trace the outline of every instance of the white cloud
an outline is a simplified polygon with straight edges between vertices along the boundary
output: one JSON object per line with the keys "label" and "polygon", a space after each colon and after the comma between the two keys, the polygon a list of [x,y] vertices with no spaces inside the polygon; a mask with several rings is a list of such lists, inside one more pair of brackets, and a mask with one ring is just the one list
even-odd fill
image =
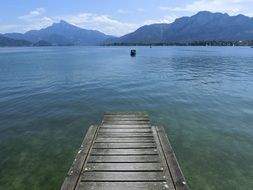
{"label": "white cloud", "polygon": [[193,12],[195,13],[201,11],[206,11],[217,12],[228,13],[231,15],[244,14],[248,16],[252,16],[251,8],[249,8],[253,6],[253,1],[251,0],[197,0],[193,2],[180,7],[172,7],[160,6],[159,9],[163,11],[167,11],[186,12]]}
{"label": "white cloud", "polygon": [[152,20],[153,19],[144,21],[144,25],[148,25],[156,23],[170,23],[174,22],[177,17],[174,15],[173,16],[167,15],[169,16],[164,16],[162,19]]}
{"label": "white cloud", "polygon": [[107,15],[100,15],[92,13],[80,13],[76,15],[72,15],[57,17],[56,19],[60,20],[64,20],[70,23],[83,28],[90,29],[98,30],[107,34],[115,35],[118,36],[131,32],[139,27],[137,26],[139,25],[131,23],[123,22],[112,18]]}
{"label": "white cloud", "polygon": [[36,8],[36,9],[31,11],[26,15],[18,17],[20,19],[24,21],[26,23],[22,26],[24,31],[26,31],[31,30],[44,28],[52,24],[53,23],[53,19],[49,17],[43,15],[47,11],[43,8]]}
{"label": "white cloud", "polygon": [[31,11],[27,14],[19,17],[17,18],[24,20],[31,19],[37,17],[41,15],[45,12],[45,9],[43,8],[36,8],[36,9]]}
{"label": "white cloud", "polygon": [[31,11],[27,14],[22,16],[19,16],[18,19],[23,22],[21,24],[17,24],[3,25],[0,26],[1,32],[21,32],[25,32],[29,30],[39,29],[44,28],[51,25],[54,21],[52,18],[42,15],[44,14],[46,10],[43,8],[36,8],[36,9]]}
{"label": "white cloud", "polygon": [[129,12],[126,10],[118,9],[117,12],[121,14],[127,14]]}
{"label": "white cloud", "polygon": [[[102,15],[91,13],[81,13],[73,15],[58,16],[52,17],[45,16],[46,9],[42,8],[38,8],[31,11],[27,14],[17,18],[21,21],[21,24],[6,25],[0,25],[0,29],[2,33],[11,32],[25,32],[31,30],[39,29],[47,27],[60,20],[65,20],[65,21],[82,28],[89,29],[97,30],[105,33],[106,34],[120,36],[133,31],[139,27],[139,25],[131,23],[125,22],[120,21],[111,17],[107,15]],[[127,11],[120,10],[121,14],[122,13]]]}
{"label": "white cloud", "polygon": [[36,30],[47,27],[53,24],[54,20],[53,22],[53,19],[50,18],[45,16],[46,17],[41,17],[37,19],[30,22],[29,22],[23,26],[23,30],[26,31],[33,30],[37,29]]}

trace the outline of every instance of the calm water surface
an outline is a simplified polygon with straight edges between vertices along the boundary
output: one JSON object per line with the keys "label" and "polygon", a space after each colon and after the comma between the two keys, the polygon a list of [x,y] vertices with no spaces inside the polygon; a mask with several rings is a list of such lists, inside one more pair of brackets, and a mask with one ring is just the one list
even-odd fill
{"label": "calm water surface", "polygon": [[192,190],[253,190],[253,184],[253,49],[246,47],[137,47],[137,57],[133,58],[129,56],[130,47],[54,47],[50,48],[0,48],[0,189],[35,190],[49,190],[59,189],[80,145],[89,125],[99,123],[104,111],[146,111],[150,114],[152,123],[164,126],[167,132],[186,177]]}

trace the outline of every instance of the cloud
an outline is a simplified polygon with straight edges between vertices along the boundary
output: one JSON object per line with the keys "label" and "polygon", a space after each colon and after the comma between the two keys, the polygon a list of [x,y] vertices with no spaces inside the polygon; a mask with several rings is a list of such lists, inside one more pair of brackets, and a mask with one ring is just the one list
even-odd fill
{"label": "cloud", "polygon": [[48,17],[44,16],[30,22],[29,22],[23,26],[23,30],[26,31],[33,30],[37,29],[36,30],[47,27],[53,24],[54,22],[54,20]]}
{"label": "cloud", "polygon": [[129,12],[126,10],[118,9],[117,12],[121,14],[127,14]]}
{"label": "cloud", "polygon": [[253,6],[252,0],[197,0],[193,2],[180,7],[172,7],[160,6],[159,9],[163,11],[167,11],[184,12],[193,12],[195,13],[201,11],[206,11],[217,12],[228,13],[231,15],[244,14],[250,16],[252,15],[252,12],[251,12],[249,7]]}
{"label": "cloud", "polygon": [[43,8],[36,8],[36,9],[29,12],[28,14],[18,17],[19,19],[26,20],[31,19],[37,17],[41,15],[45,12],[45,9]]}
{"label": "cloud", "polygon": [[60,20],[64,20],[70,23],[83,28],[90,29],[98,30],[107,34],[115,35],[118,36],[131,32],[139,27],[138,26],[137,24],[129,23],[120,21],[112,18],[107,15],[100,15],[92,13],[80,13],[76,15],[72,15],[57,17],[56,19]]}
{"label": "cloud", "polygon": [[36,8],[36,9],[31,11],[26,15],[25,15],[18,17],[20,19],[24,21],[26,23],[23,26],[23,30],[26,31],[31,30],[44,28],[52,24],[55,21],[51,18],[46,16],[44,16],[45,11],[46,12],[45,8]]}
{"label": "cloud", "polygon": [[173,16],[167,15],[169,16],[165,16],[161,19],[154,20],[156,19],[152,20],[154,19],[144,21],[144,25],[148,25],[156,23],[170,23],[174,22],[177,17],[174,15]]}
{"label": "cloud", "polygon": [[[120,36],[133,31],[141,25],[121,21],[110,17],[111,16],[91,13],[82,13],[70,15],[50,17],[45,15],[46,11],[44,8],[36,8],[25,15],[19,16],[20,24],[6,25],[0,25],[1,32],[25,32],[31,30],[39,29],[47,27],[58,21],[63,20],[79,27],[87,29],[91,29],[96,30],[112,35]],[[119,10],[122,14],[127,12],[124,10]]]}
{"label": "cloud", "polygon": [[1,30],[1,32],[11,32],[15,31],[20,32],[25,32],[29,30],[32,30],[44,28],[51,25],[54,21],[52,18],[45,16],[44,17],[44,13],[47,11],[43,8],[36,8],[28,13],[28,14],[21,16],[18,17],[18,18],[21,22],[21,24],[3,25],[0,26]]}

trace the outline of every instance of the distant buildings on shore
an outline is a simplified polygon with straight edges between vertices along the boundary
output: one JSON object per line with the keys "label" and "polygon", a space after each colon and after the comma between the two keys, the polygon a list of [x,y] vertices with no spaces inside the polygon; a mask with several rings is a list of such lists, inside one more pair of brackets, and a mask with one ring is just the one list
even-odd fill
{"label": "distant buildings on shore", "polygon": [[105,44],[105,46],[253,46],[253,40],[241,41],[232,41],[214,40],[207,40],[209,41],[203,40],[198,40],[200,41],[182,42],[168,42],[150,43],[119,43]]}

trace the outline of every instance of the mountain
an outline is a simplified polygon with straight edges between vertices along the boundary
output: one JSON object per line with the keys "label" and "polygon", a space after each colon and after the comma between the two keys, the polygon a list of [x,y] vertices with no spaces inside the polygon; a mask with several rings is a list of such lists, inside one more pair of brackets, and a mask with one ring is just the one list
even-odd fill
{"label": "mountain", "polygon": [[32,44],[31,42],[24,40],[17,40],[5,37],[1,35],[0,36],[0,47],[4,47],[7,46],[5,47],[12,46],[31,46]]}
{"label": "mountain", "polygon": [[41,40],[39,41],[34,43],[33,46],[52,46],[52,44],[46,41]]}
{"label": "mountain", "polygon": [[143,26],[138,29],[132,33],[123,36],[119,38],[108,41],[106,43],[149,43],[172,42],[188,42],[204,40],[253,40],[253,18],[248,17],[243,15],[231,16],[227,14],[217,13],[213,13],[206,11],[202,11],[190,17],[183,17],[176,19],[173,23],[169,24],[155,24]]}
{"label": "mountain", "polygon": [[15,39],[21,39],[29,41],[36,43],[40,41],[45,41],[54,45],[98,45],[100,44],[108,38],[112,37],[95,30],[86,30],[70,24],[64,21],[60,21],[59,23],[55,23],[52,25],[46,28],[39,30],[32,30],[27,32],[23,34],[19,33],[8,33],[3,36]]}
{"label": "mountain", "polygon": [[169,24],[164,23],[162,24],[152,24],[143,26],[133,32],[118,38],[113,36],[110,36],[95,30],[89,30],[80,28],[61,20],[59,23],[55,23],[48,27],[40,30],[32,30],[23,34],[19,33],[8,33],[1,36],[1,38],[6,37],[9,39],[2,39],[2,43],[7,43],[7,42],[15,44],[11,39],[24,41],[15,41],[20,44],[29,42],[36,46],[63,45],[90,45],[113,44],[129,44],[170,43],[187,43],[197,41],[241,41],[253,40],[253,18],[248,17],[243,15],[231,16],[227,14],[217,13],[213,13],[206,11],[202,11],[190,17],[183,17],[176,19],[173,23]]}

